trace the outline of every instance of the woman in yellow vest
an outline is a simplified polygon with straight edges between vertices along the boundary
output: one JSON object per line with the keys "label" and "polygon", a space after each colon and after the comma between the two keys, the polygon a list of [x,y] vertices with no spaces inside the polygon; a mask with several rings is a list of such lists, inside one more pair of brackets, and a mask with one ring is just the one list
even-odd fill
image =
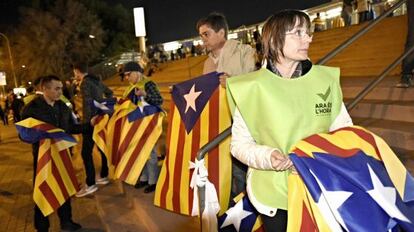
{"label": "woman in yellow vest", "polygon": [[250,200],[255,207],[262,215],[265,231],[287,231],[287,178],[289,174],[296,174],[288,155],[293,144],[304,138],[316,133],[325,132],[352,125],[352,121],[343,103],[339,80],[339,69],[325,66],[314,65],[309,61],[308,54],[309,45],[312,41],[311,24],[309,17],[306,13],[296,10],[284,10],[273,15],[268,18],[263,28],[262,39],[264,57],[262,69],[240,76],[227,79],[228,99],[233,115],[231,151],[234,156],[249,167],[247,178],[247,192]]}

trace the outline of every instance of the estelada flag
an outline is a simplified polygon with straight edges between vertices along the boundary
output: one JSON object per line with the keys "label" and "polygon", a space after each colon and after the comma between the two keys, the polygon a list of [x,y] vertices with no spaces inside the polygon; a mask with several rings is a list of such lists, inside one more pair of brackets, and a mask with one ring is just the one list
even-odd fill
{"label": "estelada flag", "polygon": [[67,134],[61,129],[47,123],[32,118],[28,118],[17,123],[16,126],[22,140],[29,143],[34,143],[39,142],[39,149],[33,197],[36,204],[42,212],[44,216],[48,216],[59,208],[65,201],[79,190],[79,187],[73,167],[70,153],[68,149],[76,144],[76,140],[71,135]]}
{"label": "estelada flag", "polygon": [[135,185],[141,173],[146,162],[149,158],[152,151],[162,132],[162,122],[165,114],[160,107],[148,104],[143,98],[141,100],[133,111],[126,115],[121,126],[120,137],[119,141],[120,141],[116,156],[117,160],[112,159],[116,163],[112,163],[115,167],[114,177],[132,185]]}
{"label": "estelada flag", "polygon": [[162,132],[162,121],[165,114],[160,107],[148,104],[141,96],[135,104],[129,97],[119,100],[114,107],[114,111],[108,121],[106,127],[103,125],[105,118],[101,119],[98,124],[100,133],[99,139],[105,138],[104,149],[101,149],[107,157],[110,174],[112,178],[122,180],[129,184],[134,185],[138,179],[145,164],[149,157],[151,152]]}
{"label": "estelada flag", "polygon": [[414,231],[414,182],[413,178],[387,144],[380,137],[361,127],[346,127],[330,133],[314,135],[302,140],[294,147],[290,156],[300,176],[296,175],[289,175],[288,206],[288,231],[399,231],[400,227],[404,231]]}
{"label": "estelada flag", "polygon": [[108,98],[110,99],[105,99],[101,102],[98,102],[94,100],[92,105],[93,111],[96,111],[98,116],[95,123],[93,131],[93,135],[92,137],[94,141],[97,146],[104,154],[108,154],[107,147],[107,143],[108,143],[106,135],[107,133],[107,126],[109,119],[112,115],[114,112],[114,107],[116,103],[116,98]]}
{"label": "estelada flag", "polygon": [[[224,130],[231,126],[231,117],[227,102],[224,88],[220,87],[219,82],[219,73],[214,72],[186,81],[182,82],[173,86],[172,93],[172,102],[168,119],[167,142],[167,153],[157,184],[155,195],[154,204],[159,207],[185,215],[190,215],[193,207],[193,191],[190,187],[190,180],[194,170],[189,170],[189,165],[190,161],[195,162],[197,151]],[[214,185],[216,189],[221,208],[220,213],[224,213],[228,206],[230,196],[231,180],[231,169],[230,138],[227,138],[207,154],[205,163],[209,174],[208,178]]]}

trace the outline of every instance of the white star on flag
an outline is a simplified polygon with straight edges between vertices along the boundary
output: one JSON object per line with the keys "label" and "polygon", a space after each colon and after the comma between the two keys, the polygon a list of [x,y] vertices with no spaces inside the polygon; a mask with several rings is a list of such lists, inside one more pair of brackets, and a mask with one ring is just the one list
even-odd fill
{"label": "white star on flag", "polygon": [[186,105],[185,113],[187,112],[190,107],[195,111],[196,111],[196,106],[195,102],[196,100],[202,92],[202,91],[195,92],[195,83],[190,90],[190,92],[189,93],[184,95],[183,97],[185,98],[187,104]]}
{"label": "white star on flag", "polygon": [[321,194],[319,199],[317,203],[318,207],[326,220],[332,231],[337,231],[342,232],[341,226],[347,231],[349,231],[346,226],[338,210],[343,203],[353,194],[352,192],[342,191],[327,191],[315,174],[311,171],[312,174],[318,183],[318,184],[321,189]]}
{"label": "white star on flag", "polygon": [[376,174],[368,164],[368,167],[373,185],[373,189],[366,192],[378,203],[378,204],[390,217],[394,218],[411,223],[409,219],[403,215],[401,211],[398,208],[395,203],[396,201],[396,189],[393,187],[385,187],[381,182]]}
{"label": "white star on flag", "polygon": [[144,107],[147,106],[151,105],[147,103],[141,95],[141,98],[137,105],[140,110],[141,113],[144,113]]}
{"label": "white star on flag", "polygon": [[94,106],[104,111],[108,111],[110,109],[104,104],[106,103],[100,103],[95,100],[93,102]]}
{"label": "white star on flag", "polygon": [[240,229],[241,223],[242,220],[252,214],[253,213],[249,211],[245,211],[243,208],[243,199],[241,199],[235,206],[231,208],[226,211],[227,216],[225,219],[225,220],[220,228],[223,228],[229,225],[233,224],[237,231],[241,230]]}

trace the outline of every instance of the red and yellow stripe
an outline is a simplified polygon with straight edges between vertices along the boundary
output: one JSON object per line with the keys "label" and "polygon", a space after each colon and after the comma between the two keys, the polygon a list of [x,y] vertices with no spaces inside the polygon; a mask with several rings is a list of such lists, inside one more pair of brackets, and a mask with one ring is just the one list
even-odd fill
{"label": "red and yellow stripe", "polygon": [[149,157],[156,143],[162,132],[162,121],[165,113],[157,113],[145,117],[141,119],[130,122],[127,120],[124,121],[120,138],[121,143],[119,147],[117,156],[119,159],[115,171],[115,178],[122,180],[129,184],[134,185],[137,181],[145,164]]}
{"label": "red and yellow stripe", "polygon": [[[181,120],[179,112],[176,106],[172,102],[171,111],[168,121],[169,125],[167,133],[167,156],[160,174],[155,195],[154,204],[162,208],[182,214],[190,215],[193,203],[193,191],[190,187],[190,180],[194,170],[189,170],[189,161],[195,162],[197,151],[216,136],[231,125],[231,120],[224,89],[220,87],[214,92],[195,125],[189,134],[186,133],[185,127]],[[227,138],[217,147],[208,153],[205,164],[208,170],[210,182],[214,184],[217,191],[221,208],[220,214],[225,212],[229,203],[231,178],[230,138]]]}
{"label": "red and yellow stripe", "polygon": [[68,198],[76,193],[79,187],[73,167],[71,157],[68,148],[76,144],[67,141],[50,139],[45,139],[40,142],[38,161],[35,180],[33,197],[35,202],[45,216],[49,215],[59,208]]}

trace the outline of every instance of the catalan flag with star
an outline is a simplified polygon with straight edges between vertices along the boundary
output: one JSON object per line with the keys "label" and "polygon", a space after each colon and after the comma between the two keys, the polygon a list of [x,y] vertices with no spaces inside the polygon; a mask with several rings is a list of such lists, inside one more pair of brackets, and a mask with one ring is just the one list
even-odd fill
{"label": "catalan flag with star", "polygon": [[299,175],[289,175],[288,206],[288,231],[373,231],[414,231],[414,179],[384,140],[362,127],[353,126],[343,128],[330,133],[317,134],[302,140],[295,145],[290,156]]}
{"label": "catalan flag with star", "polygon": [[70,153],[68,149],[76,144],[76,140],[70,135],[66,133],[61,129],[47,123],[32,118],[28,118],[16,123],[16,127],[22,140],[29,143],[34,143],[39,142],[39,149],[33,197],[36,204],[42,212],[44,216],[48,216],[59,208],[66,200],[77,192],[79,187],[73,167]]}
{"label": "catalan flag with star", "polygon": [[[227,102],[225,91],[219,84],[219,73],[214,72],[186,81],[182,82],[173,86],[172,91],[172,102],[168,120],[167,143],[167,153],[157,184],[155,195],[154,204],[162,208],[178,213],[186,215],[191,215],[193,204],[193,191],[190,187],[190,180],[194,170],[189,170],[189,163],[195,161],[198,150],[207,143],[231,125],[231,117]],[[230,138],[227,138],[205,156],[205,163],[208,170],[208,178],[214,185],[216,189],[221,208],[220,214],[224,213],[228,206],[230,196],[231,178],[231,169]]]}
{"label": "catalan flag with star", "polygon": [[[129,184],[133,185],[137,182],[142,170],[162,132],[162,121],[165,114],[160,107],[148,104],[143,97],[138,98],[133,94],[127,93],[124,98],[118,101],[113,114],[111,118],[109,119],[105,136],[107,140],[105,153],[109,161],[109,167],[111,175],[115,179],[119,179]],[[134,93],[136,88],[130,88],[129,92]]]}

